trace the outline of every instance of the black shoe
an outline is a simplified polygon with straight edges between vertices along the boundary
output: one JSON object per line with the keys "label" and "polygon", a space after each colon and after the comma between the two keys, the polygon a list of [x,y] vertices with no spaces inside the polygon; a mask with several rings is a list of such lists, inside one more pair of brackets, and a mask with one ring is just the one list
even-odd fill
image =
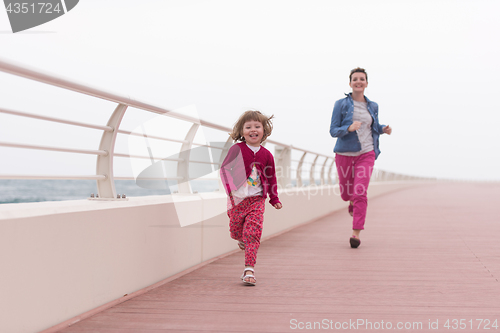
{"label": "black shoe", "polygon": [[360,241],[356,236],[352,236],[350,239],[350,244],[351,248],[358,248],[361,242]]}

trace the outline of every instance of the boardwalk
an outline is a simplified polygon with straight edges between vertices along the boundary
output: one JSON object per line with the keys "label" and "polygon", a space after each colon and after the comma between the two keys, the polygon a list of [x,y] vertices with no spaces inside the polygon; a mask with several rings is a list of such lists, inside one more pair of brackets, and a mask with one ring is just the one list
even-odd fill
{"label": "boardwalk", "polygon": [[66,332],[134,333],[179,332],[286,332],[311,331],[315,326],[318,331],[411,332],[500,332],[500,310],[500,184],[442,183],[421,186],[384,195],[370,201],[366,230],[361,234],[362,245],[357,249],[349,248],[350,218],[346,211],[340,211],[276,237],[262,243],[256,268],[257,287],[243,287],[239,279],[243,264],[242,251],[218,260],[147,293],[118,305],[61,331]]}

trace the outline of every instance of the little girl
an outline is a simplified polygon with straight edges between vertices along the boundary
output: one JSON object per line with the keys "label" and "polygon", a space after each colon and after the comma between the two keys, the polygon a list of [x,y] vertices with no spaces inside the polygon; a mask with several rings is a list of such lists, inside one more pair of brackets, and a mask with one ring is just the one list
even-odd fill
{"label": "little girl", "polygon": [[278,198],[274,159],[272,154],[265,148],[260,145],[272,133],[272,125],[271,120],[274,116],[268,117],[257,111],[246,111],[240,117],[229,134],[234,141],[241,141],[230,148],[220,170],[221,178],[228,195],[228,207],[227,213],[230,219],[230,233],[232,238],[238,241],[238,246],[245,251],[245,268],[241,278],[245,285],[256,285],[256,279],[254,275],[254,268],[263,228],[263,216],[265,209],[265,199],[269,194],[271,205],[277,209],[281,209],[282,205]]}

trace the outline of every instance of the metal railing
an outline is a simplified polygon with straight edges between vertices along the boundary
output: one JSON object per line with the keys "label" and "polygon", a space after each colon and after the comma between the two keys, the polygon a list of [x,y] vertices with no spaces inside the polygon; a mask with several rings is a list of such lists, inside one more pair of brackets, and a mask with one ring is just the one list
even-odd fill
{"label": "metal railing", "polygon": [[[0,113],[81,127],[103,131],[98,149],[76,149],[33,144],[25,144],[10,142],[0,142],[0,146],[13,148],[52,151],[81,154],[89,154],[97,156],[96,169],[96,175],[26,175],[6,174],[0,175],[0,179],[89,179],[97,181],[98,196],[102,199],[113,199],[117,198],[114,181],[118,179],[134,179],[134,177],[115,177],[113,169],[113,157],[148,159],[152,161],[163,157],[148,155],[138,155],[119,153],[115,152],[115,142],[118,134],[143,136],[137,133],[120,128],[121,121],[129,107],[189,122],[191,126],[183,139],[148,135],[147,137],[182,144],[178,154],[178,158],[167,159],[178,163],[176,176],[168,178],[179,181],[184,180],[178,187],[178,193],[193,193],[189,184],[189,163],[209,163],[219,166],[232,143],[232,139],[228,138],[224,147],[208,146],[212,149],[223,149],[219,161],[210,162],[190,160],[190,151],[192,147],[206,145],[201,143],[195,143],[194,139],[200,126],[206,127],[227,133],[231,131],[230,128],[175,112],[130,98],[82,84],[8,61],[0,60],[0,71],[20,77],[112,102],[117,104],[113,112],[105,125],[92,124],[36,114],[22,111],[0,108]],[[309,163],[309,184],[315,184],[318,172],[316,167],[320,168],[318,180],[320,184],[335,184],[335,175],[333,171],[334,157],[295,147],[272,140],[267,140],[266,143],[275,145],[275,161],[277,170],[281,170],[278,180],[279,184],[284,187],[288,186],[292,183],[291,174],[291,159],[292,151],[301,155],[296,169],[296,186],[303,186],[302,176],[304,165]],[[310,162],[305,161],[306,156],[313,156],[314,160]],[[324,159],[322,164],[318,166],[318,161],[320,157]]]}
{"label": "metal railing", "polygon": [[[0,107],[0,113],[50,122],[92,129],[102,131],[99,146],[95,149],[81,149],[42,145],[0,141],[0,147],[49,151],[93,155],[97,157],[95,174],[87,175],[66,175],[0,174],[0,179],[73,179],[96,180],[99,198],[111,200],[118,199],[115,187],[115,180],[136,179],[133,177],[114,176],[113,161],[115,157],[151,160],[151,164],[160,159],[177,163],[177,175],[161,179],[178,181],[178,192],[187,194],[192,192],[190,184],[189,167],[191,163],[206,163],[220,167],[225,156],[232,143],[231,137],[227,136],[225,143],[222,147],[201,143],[193,142],[200,127],[205,127],[228,133],[232,129],[227,127],[136,100],[131,98],[102,90],[35,69],[8,61],[0,59],[0,71],[30,80],[39,82],[99,99],[116,103],[116,107],[105,125],[99,124],[93,124],[20,111]],[[148,134],[147,138],[174,143],[181,145],[176,157],[153,156],[150,150],[148,155],[127,154],[115,152],[115,143],[118,134],[141,137],[146,135],[119,128],[128,107],[188,122],[190,126],[183,138],[170,138]],[[278,177],[278,184],[283,188],[293,186],[292,174],[295,173],[295,186],[300,187],[307,185],[332,185],[336,183],[338,178],[334,165],[334,157],[285,144],[272,140],[267,139],[265,143],[276,145],[274,151],[276,168],[279,172]],[[205,146],[211,149],[222,149],[219,161],[209,161],[191,160],[190,153],[193,146]],[[371,180],[382,181],[429,180],[428,178],[409,176],[375,169]],[[292,160],[292,152],[300,158]],[[303,180],[304,173],[308,174],[307,180]],[[296,167],[292,169],[292,163],[296,163]],[[218,177],[220,190],[221,183]]]}

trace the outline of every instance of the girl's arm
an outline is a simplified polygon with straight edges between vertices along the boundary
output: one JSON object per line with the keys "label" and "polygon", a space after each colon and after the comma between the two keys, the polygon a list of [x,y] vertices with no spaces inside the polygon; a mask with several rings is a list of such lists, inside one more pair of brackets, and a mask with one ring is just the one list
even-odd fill
{"label": "girl's arm", "polygon": [[232,171],[234,166],[235,166],[239,151],[239,147],[237,145],[233,145],[229,150],[221,166],[220,171],[220,176],[227,194],[227,195],[231,195],[232,191],[238,190],[234,184],[234,181],[232,175]]}
{"label": "girl's arm", "polygon": [[269,158],[266,166],[264,170],[264,174],[269,184],[269,190],[270,204],[274,206],[276,209],[280,209],[282,206],[281,202],[279,201],[278,194],[277,178],[276,178],[274,158],[272,154],[269,151]]}
{"label": "girl's arm", "polygon": [[341,126],[342,122],[342,100],[338,100],[335,104],[334,107],[331,120],[330,133],[332,137],[342,137],[347,134],[348,134],[348,129],[350,125],[347,125]]}

